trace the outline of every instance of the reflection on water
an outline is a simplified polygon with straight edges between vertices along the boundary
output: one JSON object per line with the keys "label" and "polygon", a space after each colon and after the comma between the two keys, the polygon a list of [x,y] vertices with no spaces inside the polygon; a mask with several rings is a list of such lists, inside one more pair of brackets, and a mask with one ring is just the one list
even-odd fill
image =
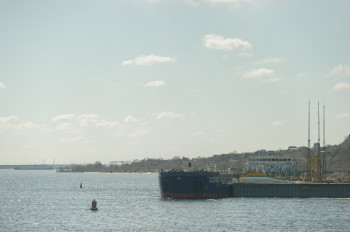
{"label": "reflection on water", "polygon": [[[347,231],[350,226],[350,199],[308,199],[230,198],[214,200],[162,200],[160,197],[157,174],[111,174],[89,173],[57,173],[53,171],[28,171],[0,170],[0,217],[1,231],[60,231],[64,230],[73,231],[264,231],[268,230],[283,231]],[[96,199],[98,211],[90,211],[92,199]]]}

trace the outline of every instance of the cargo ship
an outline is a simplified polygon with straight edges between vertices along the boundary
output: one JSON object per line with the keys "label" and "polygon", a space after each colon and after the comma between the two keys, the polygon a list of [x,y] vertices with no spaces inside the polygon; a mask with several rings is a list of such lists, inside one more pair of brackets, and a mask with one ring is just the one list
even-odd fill
{"label": "cargo ship", "polygon": [[159,181],[161,196],[162,198],[183,199],[210,199],[236,197],[259,197],[272,198],[350,198],[350,184],[344,183],[319,183],[315,182],[295,183],[239,183],[225,184],[220,181],[220,173],[216,172],[200,171],[193,171],[187,172],[186,171],[159,171]]}
{"label": "cargo ship", "polygon": [[[323,148],[320,144],[320,118],[318,118],[318,141],[314,147],[315,152],[311,152],[310,145],[310,103],[309,101],[308,140],[307,169],[306,173],[307,179],[304,175],[303,181],[296,181],[291,179],[291,177],[296,177],[296,160],[292,157],[266,154],[253,157],[248,160],[246,173],[252,173],[236,179],[232,178],[222,178],[219,172],[210,168],[208,163],[207,170],[192,171],[190,162],[183,171],[173,170],[166,171],[160,170],[159,175],[160,194],[162,198],[187,199],[203,199],[214,198],[237,197],[266,197],[289,198],[350,198],[350,183],[335,183],[327,180],[326,152],[325,139]],[[283,176],[289,179],[284,179],[276,178],[276,176]],[[325,120],[322,125],[325,127]]]}
{"label": "cargo ship", "polygon": [[192,163],[188,163],[188,166],[182,170],[173,170],[165,171],[161,170],[159,173],[159,181],[161,197],[163,198],[184,199],[208,199],[223,198],[232,197],[232,184],[228,184],[224,183],[220,177],[220,173],[213,170],[198,170],[192,171],[191,164]]}
{"label": "cargo ship", "polygon": [[284,181],[266,176],[249,176],[241,177],[238,181],[234,178],[225,180],[220,173],[212,170],[198,170],[192,171],[191,167],[189,162],[189,166],[183,170],[171,170],[167,171],[161,170],[159,173],[159,182],[161,198],[182,199],[211,199],[235,197],[244,197],[287,198],[350,198],[350,184],[346,183],[307,182]]}

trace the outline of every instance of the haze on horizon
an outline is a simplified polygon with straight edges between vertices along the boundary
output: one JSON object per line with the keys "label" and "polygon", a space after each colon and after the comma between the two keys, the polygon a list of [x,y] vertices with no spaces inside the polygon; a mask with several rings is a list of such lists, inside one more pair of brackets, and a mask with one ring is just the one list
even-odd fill
{"label": "haze on horizon", "polygon": [[175,156],[204,157],[222,153],[285,149],[289,146],[307,146],[308,101],[311,101],[311,143],[317,142],[317,101],[321,108],[326,104],[326,144],[340,144],[350,133],[350,24],[350,1],[234,0],[128,0],[115,1],[103,0],[72,1],[16,0],[0,2],[0,164],[19,164],[52,163],[55,158],[55,163],[84,163],[142,159],[147,157],[168,159]]}

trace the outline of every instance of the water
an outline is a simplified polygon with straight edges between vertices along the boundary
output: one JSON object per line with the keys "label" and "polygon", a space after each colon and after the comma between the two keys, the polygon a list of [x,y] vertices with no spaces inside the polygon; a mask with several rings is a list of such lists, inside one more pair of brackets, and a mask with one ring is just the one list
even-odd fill
{"label": "water", "polygon": [[[57,173],[53,171],[30,171],[0,170],[0,231],[163,231],[349,231],[350,225],[350,199],[305,199],[233,198],[213,200],[161,200],[159,190],[157,174],[111,174],[89,173]],[[91,202],[95,198],[97,202],[98,211],[90,211]],[[80,188],[81,181],[83,186]]]}

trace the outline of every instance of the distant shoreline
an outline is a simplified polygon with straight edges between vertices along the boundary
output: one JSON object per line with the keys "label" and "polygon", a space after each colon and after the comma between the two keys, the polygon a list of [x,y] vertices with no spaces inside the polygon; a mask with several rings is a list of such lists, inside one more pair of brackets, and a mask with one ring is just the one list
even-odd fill
{"label": "distant shoreline", "polygon": [[158,174],[158,172],[93,172],[89,171],[91,172],[65,172],[68,173],[92,173],[107,174]]}

